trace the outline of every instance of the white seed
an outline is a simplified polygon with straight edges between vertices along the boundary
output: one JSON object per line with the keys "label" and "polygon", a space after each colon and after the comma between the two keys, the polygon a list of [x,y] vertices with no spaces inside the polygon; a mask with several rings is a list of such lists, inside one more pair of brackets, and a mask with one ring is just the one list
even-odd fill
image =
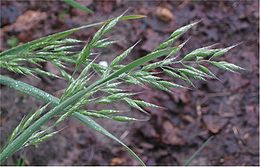
{"label": "white seed", "polygon": [[106,67],[108,67],[108,62],[106,61],[101,61],[100,60],[99,65]]}

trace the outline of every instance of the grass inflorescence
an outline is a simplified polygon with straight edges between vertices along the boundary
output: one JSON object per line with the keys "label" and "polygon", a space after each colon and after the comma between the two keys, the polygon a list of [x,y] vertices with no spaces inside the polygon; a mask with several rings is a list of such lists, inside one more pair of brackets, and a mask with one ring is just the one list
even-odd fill
{"label": "grass inflorescence", "polygon": [[[222,70],[233,72],[244,69],[229,62],[221,61],[217,61],[218,57],[222,56],[237,45],[230,46],[225,48],[214,48],[210,46],[199,48],[183,56],[175,56],[187,44],[188,40],[176,46],[172,46],[175,41],[194,26],[199,23],[197,22],[184,26],[174,31],[169,37],[150,53],[143,55],[139,58],[128,64],[123,64],[124,59],[131,54],[132,51],[139,42],[136,43],[122,53],[116,56],[107,67],[95,62],[94,54],[94,50],[98,48],[106,48],[116,42],[104,36],[113,29],[119,21],[124,20],[144,18],[140,15],[133,15],[125,16],[123,14],[115,18],[104,22],[87,25],[51,35],[13,48],[3,52],[0,55],[0,67],[19,74],[36,76],[41,75],[67,80],[68,85],[61,97],[55,97],[44,91],[22,82],[5,76],[0,75],[0,83],[6,85],[24,93],[35,97],[45,102],[45,105],[32,114],[24,118],[14,130],[0,155],[0,160],[2,164],[6,159],[17,151],[30,145],[36,145],[50,138],[59,132],[54,130],[60,123],[69,118],[73,117],[87,126],[109,137],[123,145],[131,155],[143,165],[145,164],[134,152],[121,141],[96,122],[93,119],[106,119],[123,122],[140,121],[141,119],[124,115],[124,111],[117,110],[116,108],[108,108],[101,110],[87,110],[88,104],[111,104],[120,101],[146,114],[149,107],[158,108],[162,107],[142,100],[134,98],[137,92],[130,92],[122,86],[131,84],[143,87],[150,86],[166,92],[171,92],[177,88],[186,88],[190,86],[195,87],[193,80],[199,80],[218,79],[216,75],[208,69],[209,65],[213,66]],[[101,25],[99,29],[88,42],[82,41],[68,36],[82,29]],[[40,65],[46,62],[50,62],[59,70],[60,74],[56,74],[44,70]],[[75,65],[74,73],[70,73],[67,69],[67,65]],[[172,83],[172,80],[177,78],[187,84]],[[160,74],[165,73],[169,78],[162,78]],[[79,51],[74,51],[74,48],[81,48],[83,49]],[[102,96],[95,95],[102,92]],[[54,120],[52,124],[50,126],[50,120]],[[47,123],[49,123],[47,127],[44,127]],[[99,78],[94,81],[93,78]],[[78,77],[75,73],[79,73]]]}

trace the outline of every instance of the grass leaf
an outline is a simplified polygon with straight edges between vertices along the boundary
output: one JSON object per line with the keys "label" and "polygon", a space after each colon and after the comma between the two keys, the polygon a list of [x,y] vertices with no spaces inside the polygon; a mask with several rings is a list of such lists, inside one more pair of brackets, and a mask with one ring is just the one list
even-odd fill
{"label": "grass leaf", "polygon": [[74,113],[73,115],[79,120],[86,125],[91,128],[103,134],[116,141],[120,144],[125,147],[131,156],[135,158],[138,162],[140,162],[141,165],[145,166],[144,162],[126,145],[120,140],[110,133],[105,129],[97,123],[92,119],[87,116],[82,115],[78,113]]}
{"label": "grass leaf", "polygon": [[214,137],[215,136],[212,136],[208,138],[199,148],[185,163],[184,162],[184,166],[188,166],[199,154],[208,144]]}
{"label": "grass leaf", "polygon": [[88,8],[84,6],[79,3],[75,2],[77,1],[71,0],[64,0],[64,2],[73,7],[81,10],[87,13],[95,13],[93,11]]}

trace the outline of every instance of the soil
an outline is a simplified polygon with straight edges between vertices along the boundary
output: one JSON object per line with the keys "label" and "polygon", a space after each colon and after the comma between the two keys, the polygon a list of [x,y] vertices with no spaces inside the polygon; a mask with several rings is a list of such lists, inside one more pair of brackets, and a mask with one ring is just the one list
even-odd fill
{"label": "soil", "polygon": [[[191,37],[181,53],[187,53],[193,49],[217,43],[220,48],[244,42],[232,50],[222,58],[247,69],[240,74],[223,72],[216,69],[211,69],[222,81],[212,80],[205,82],[195,82],[196,89],[187,90],[183,89],[177,90],[173,95],[158,90],[150,89],[145,90],[137,97],[167,108],[158,110],[152,109],[150,120],[146,122],[124,123],[119,123],[103,120],[97,121],[121,139],[141,157],[147,165],[182,165],[211,135],[215,136],[191,163],[191,165],[259,165],[259,13],[259,4],[258,0],[244,1],[163,1],[132,1],[122,0],[98,1],[86,0],[80,2],[93,10],[95,14],[89,14],[69,6],[62,1],[36,1],[32,0],[18,1],[11,1],[1,0],[1,51],[9,48],[8,39],[15,37],[21,44],[49,34],[86,24],[100,21],[117,16],[127,9],[129,14],[142,14],[147,15],[146,19],[121,22],[110,34],[111,38],[121,40],[110,49],[103,52],[102,60],[111,61],[115,54],[120,53],[141,39],[140,43],[127,61],[133,60],[154,49],[158,44],[169,36],[172,31],[179,27],[195,21],[202,20],[199,24],[175,43],[179,43]],[[129,156],[123,147],[110,139],[81,125],[75,119],[70,119],[64,125],[65,129],[61,131],[58,135],[36,147],[30,147],[18,152],[5,163],[9,165],[16,165],[21,158],[26,165],[138,165],[138,163]],[[1,85],[1,125],[0,129],[2,146],[9,134],[22,118],[43,104],[32,97],[27,96]],[[3,71],[2,73],[36,86],[56,96],[60,96],[60,90],[66,87],[66,82],[56,79],[27,77]],[[97,29],[93,28],[81,31],[74,36],[87,41]],[[51,66],[45,65],[46,70],[53,70]]]}

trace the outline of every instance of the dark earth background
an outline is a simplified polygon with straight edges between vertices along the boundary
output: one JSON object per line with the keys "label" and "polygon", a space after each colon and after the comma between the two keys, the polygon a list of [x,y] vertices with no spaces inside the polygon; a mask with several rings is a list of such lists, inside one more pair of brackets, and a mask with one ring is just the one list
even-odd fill
{"label": "dark earth background", "polygon": [[[219,43],[218,47],[226,47],[240,42],[244,42],[232,50],[222,58],[220,58],[248,69],[240,74],[225,72],[212,68],[213,71],[222,81],[212,80],[206,82],[196,82],[196,89],[189,90],[183,89],[178,89],[175,94],[169,94],[158,90],[150,89],[143,90],[144,93],[136,96],[147,101],[166,107],[168,109],[160,110],[151,109],[151,118],[148,122],[118,123],[102,120],[98,120],[107,129],[121,139],[135,151],[144,161],[148,165],[182,165],[210,136],[215,135],[215,137],[191,164],[196,165],[259,165],[259,37],[259,1],[253,1],[129,1],[125,0],[107,1],[78,1],[93,10],[95,14],[87,14],[77,9],[70,7],[62,1],[39,1],[33,0],[27,1],[11,1],[1,0],[1,52],[19,43],[24,43],[49,34],[86,24],[105,20],[119,15],[129,8],[128,14],[145,14],[147,18],[139,20],[121,22],[109,35],[113,38],[121,41],[112,47],[103,51],[102,60],[110,61],[117,55],[140,39],[143,40],[128,58],[129,62],[152,50],[174,30],[179,27],[201,19],[200,23],[194,28],[183,36],[177,43],[182,42],[191,36],[190,40],[182,50],[182,53],[186,53],[196,48],[213,44]],[[64,125],[65,129],[50,140],[41,144],[37,148],[31,147],[17,153],[13,157],[8,159],[7,164],[11,165],[18,164],[19,159],[23,159],[26,165],[137,165],[138,163],[130,157],[123,147],[110,139],[83,126],[73,119],[69,119]],[[8,135],[23,117],[25,115],[36,110],[42,103],[32,98],[1,85],[1,145],[5,142]],[[66,82],[56,79],[27,77],[4,71],[2,73],[38,87],[56,96],[60,96],[60,91],[66,87]],[[85,41],[90,38],[97,29],[92,28],[81,31],[74,36]],[[47,63],[44,68],[50,71],[56,70]]]}

